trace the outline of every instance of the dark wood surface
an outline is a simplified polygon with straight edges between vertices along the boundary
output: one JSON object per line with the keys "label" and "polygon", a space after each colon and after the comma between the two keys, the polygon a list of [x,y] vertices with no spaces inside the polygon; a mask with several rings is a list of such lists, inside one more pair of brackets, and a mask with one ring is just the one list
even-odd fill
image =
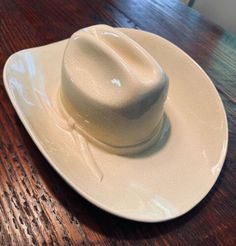
{"label": "dark wood surface", "polygon": [[104,23],[116,26],[136,28],[153,32],[162,36],[179,46],[198,62],[211,77],[224,102],[229,123],[229,145],[226,160],[221,174],[216,184],[204,200],[191,211],[182,217],[168,222],[152,224],[138,223],[118,218],[103,211],[92,205],[72,190],[50,166],[34,144],[17,116],[4,89],[1,72],[0,85],[0,245],[134,245],[236,245],[236,37],[217,26],[209,22],[193,10],[174,0],[117,0],[99,1],[53,0],[0,0],[0,69],[2,70],[6,59],[16,51],[27,48],[46,44],[67,38],[74,32],[83,27],[100,23]]}

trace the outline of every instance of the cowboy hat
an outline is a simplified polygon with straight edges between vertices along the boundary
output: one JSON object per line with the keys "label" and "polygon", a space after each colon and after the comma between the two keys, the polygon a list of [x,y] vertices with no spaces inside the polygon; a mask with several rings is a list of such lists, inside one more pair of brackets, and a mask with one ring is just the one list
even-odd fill
{"label": "cowboy hat", "polygon": [[[22,122],[41,152],[60,175],[77,191],[90,202],[107,211],[122,217],[139,221],[154,222],[166,220],[177,217],[187,212],[199,202],[209,191],[214,184],[222,168],[227,148],[228,139],[227,120],[222,102],[212,82],[203,70],[184,52],[168,41],[156,35],[142,31],[122,28],[117,30],[125,35],[143,49],[163,68],[170,81],[168,94],[164,109],[163,122],[155,140],[155,144],[150,144],[146,150],[132,155],[122,155],[113,153],[86,138],[86,134],[94,136],[88,127],[84,132],[77,130],[78,120],[74,117],[67,118],[67,114],[74,116],[67,108],[70,103],[62,101],[60,96],[62,81],[71,82],[62,78],[63,57],[68,46],[68,40],[63,41],[40,47],[24,50],[13,54],[8,60],[4,68],[4,83],[9,96]],[[118,136],[118,132],[114,129],[114,136]],[[119,80],[113,82],[119,85]],[[119,145],[126,146],[121,141]],[[96,71],[90,70],[91,74]],[[96,139],[100,140],[97,134]],[[118,33],[114,30],[114,35]]]}

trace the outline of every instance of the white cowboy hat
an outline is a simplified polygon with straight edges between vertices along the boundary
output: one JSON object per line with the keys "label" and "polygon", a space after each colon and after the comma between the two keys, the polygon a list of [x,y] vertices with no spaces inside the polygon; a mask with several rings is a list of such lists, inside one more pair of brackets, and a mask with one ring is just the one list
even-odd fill
{"label": "white cowboy hat", "polygon": [[[204,198],[214,184],[222,168],[226,153],[228,140],[228,133],[226,116],[222,102],[212,82],[203,70],[185,53],[168,41],[156,35],[142,31],[120,28],[118,30],[141,46],[153,59],[159,63],[168,76],[170,81],[168,95],[164,108],[165,116],[154,145],[150,144],[145,151],[131,155],[112,154],[110,149],[95,143],[90,143],[92,137],[99,139],[88,129],[78,130],[74,119],[65,118],[65,113],[70,110],[61,110],[66,104],[57,98],[61,88],[62,80],[61,71],[64,66],[63,57],[68,40],[66,40],[41,47],[24,50],[13,54],[8,60],[4,68],[4,83],[12,103],[25,127],[40,150],[54,168],[75,190],[92,203],[109,212],[122,217],[138,221],[153,222],[163,221],[180,216],[188,211]],[[118,132],[114,132],[114,136],[118,136]],[[119,80],[113,82],[119,85]],[[86,138],[87,134],[92,136]]]}

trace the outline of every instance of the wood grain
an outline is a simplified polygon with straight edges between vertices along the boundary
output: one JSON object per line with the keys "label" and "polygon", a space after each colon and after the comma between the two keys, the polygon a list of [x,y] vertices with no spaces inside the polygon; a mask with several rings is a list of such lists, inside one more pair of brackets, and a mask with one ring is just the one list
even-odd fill
{"label": "wood grain", "polygon": [[0,66],[2,70],[7,57],[16,51],[27,48],[46,44],[67,38],[74,32],[79,29],[93,24],[104,23],[115,26],[129,27],[146,30],[159,34],[177,45],[184,50],[200,64],[212,79],[221,96],[225,106],[229,123],[229,146],[224,168],[215,186],[203,201],[190,212],[179,218],[165,223],[148,224],[129,221],[115,217],[93,206],[72,190],[58,175],[50,166],[38,150],[22,125],[15,112],[4,90],[1,73],[0,84],[0,245],[174,245],[236,245],[236,111],[236,38],[218,26],[206,20],[198,13],[175,0],[125,0],[90,1],[62,0],[0,0]]}

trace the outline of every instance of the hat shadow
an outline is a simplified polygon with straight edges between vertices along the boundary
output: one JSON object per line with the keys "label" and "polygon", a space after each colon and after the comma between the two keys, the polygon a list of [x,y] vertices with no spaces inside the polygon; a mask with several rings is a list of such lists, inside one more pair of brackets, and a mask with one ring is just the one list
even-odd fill
{"label": "hat shadow", "polygon": [[136,154],[125,155],[126,157],[131,158],[144,158],[152,155],[156,153],[162,149],[166,144],[171,134],[171,124],[168,115],[165,113],[164,112],[163,119],[163,124],[159,134],[160,134],[158,139],[155,144],[148,149],[140,153]]}
{"label": "hat shadow", "polygon": [[135,241],[155,238],[156,239],[161,237],[166,234],[171,234],[172,231],[177,232],[181,229],[185,228],[187,230],[194,223],[201,223],[202,219],[202,214],[206,208],[206,205],[211,201],[221,182],[224,176],[226,164],[221,175],[213,188],[205,198],[195,207],[189,212],[175,219],[169,221],[156,223],[148,223],[132,221],[115,216],[104,211],[91,204],[76,192],[62,179],[50,165],[38,149],[21,123],[19,119],[17,119],[18,123],[19,131],[32,161],[32,166],[37,170],[38,180],[42,180],[46,189],[48,190],[51,197],[52,202],[56,201],[61,204],[74,219],[78,220],[83,229],[86,228],[86,232],[88,232],[104,236],[113,240],[127,240],[135,242]]}

